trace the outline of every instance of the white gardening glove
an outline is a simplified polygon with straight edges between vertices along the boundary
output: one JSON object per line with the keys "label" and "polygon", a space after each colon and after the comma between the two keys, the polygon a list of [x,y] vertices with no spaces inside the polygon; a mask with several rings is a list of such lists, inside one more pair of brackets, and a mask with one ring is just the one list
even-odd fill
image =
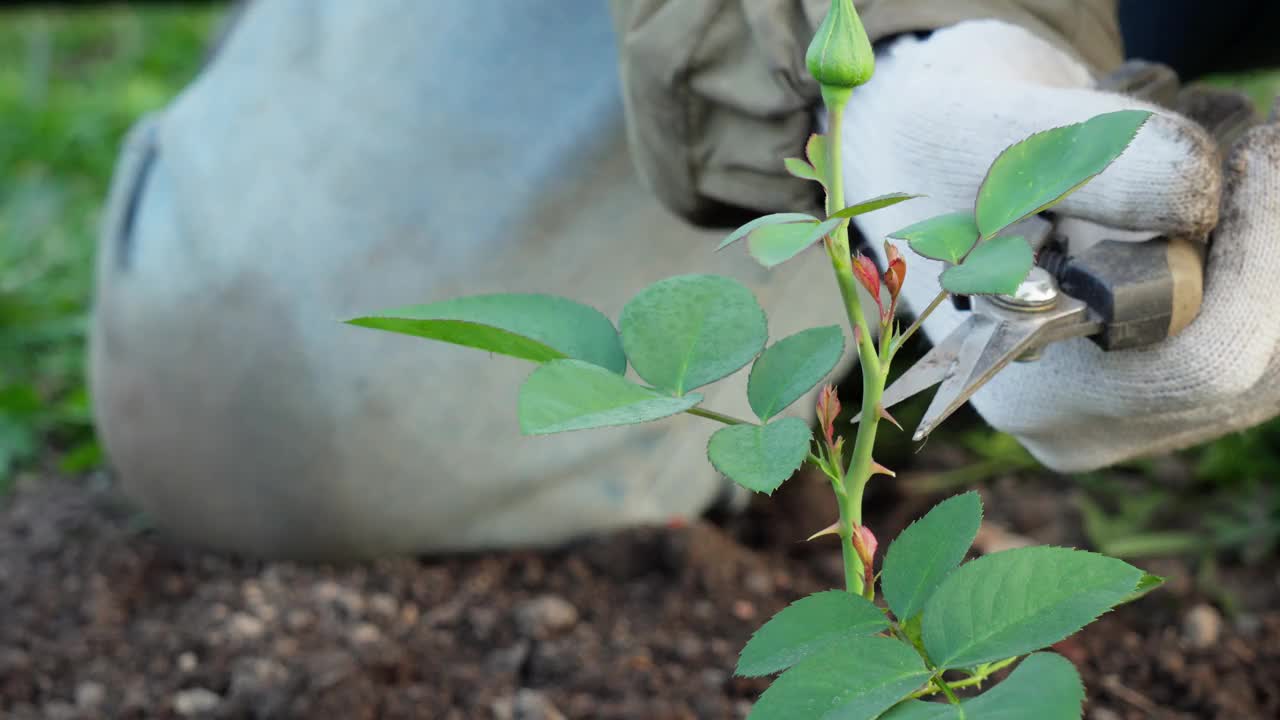
{"label": "white gardening glove", "polygon": [[[1041,462],[1061,471],[1083,471],[1149,454],[1181,448],[1259,423],[1280,411],[1280,318],[1269,305],[1280,263],[1280,127],[1268,126],[1252,130],[1231,153],[1225,194],[1215,147],[1202,130],[1184,118],[1165,112],[1151,119],[1117,163],[1057,207],[1059,213],[1129,230],[1194,235],[1217,225],[1207,263],[1206,294],[1199,318],[1180,335],[1143,351],[1104,352],[1085,338],[1052,344],[1039,362],[1011,365],[975,395],[973,405],[992,426],[1015,435]],[[880,58],[875,81],[853,93],[844,128],[846,194],[851,200],[897,190],[929,195],[859,219],[859,227],[874,248],[890,232],[938,213],[969,209],[988,165],[1003,148],[1035,132],[1115,110],[1148,106],[1125,97],[1093,91],[1090,72],[1066,54],[1028,31],[995,21],[971,21],[938,32],[926,40],[901,39]],[[917,311],[936,295],[941,264],[910,254],[905,294],[908,305]],[[927,334],[937,341],[965,318],[946,302],[925,324]]]}

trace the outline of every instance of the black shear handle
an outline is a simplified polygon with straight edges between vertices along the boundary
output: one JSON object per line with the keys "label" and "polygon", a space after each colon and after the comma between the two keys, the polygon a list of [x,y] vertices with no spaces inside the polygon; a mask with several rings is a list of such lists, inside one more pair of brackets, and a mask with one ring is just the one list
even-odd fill
{"label": "black shear handle", "polygon": [[[1077,255],[1064,257],[1051,251],[1041,252],[1040,264],[1056,276],[1062,290],[1087,304],[1104,324],[1101,332],[1090,337],[1106,351],[1145,347],[1178,334],[1197,317],[1203,299],[1204,267],[1208,238],[1160,238],[1144,242],[1104,240]],[[1241,93],[1198,86],[1181,87],[1175,73],[1166,66],[1132,60],[1099,82],[1099,89],[1127,94],[1180,112],[1201,124],[1217,141],[1220,149],[1228,148],[1257,118],[1251,102]]]}
{"label": "black shear handle", "polygon": [[1041,252],[1040,264],[1054,275],[1065,293],[1086,303],[1102,323],[1102,330],[1090,338],[1105,350],[1120,350],[1144,347],[1178,334],[1198,315],[1203,295],[1203,246],[1188,239],[1162,237],[1142,242],[1103,240],[1077,256],[1065,257],[1049,251]]}

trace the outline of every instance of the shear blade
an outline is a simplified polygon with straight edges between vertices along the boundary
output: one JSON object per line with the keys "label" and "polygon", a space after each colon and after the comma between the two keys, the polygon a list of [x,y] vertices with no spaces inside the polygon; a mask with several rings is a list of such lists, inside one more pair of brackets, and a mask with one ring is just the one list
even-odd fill
{"label": "shear blade", "polygon": [[953,373],[941,386],[912,437],[917,442],[922,440],[1011,362],[1053,342],[1094,334],[1100,330],[1101,324],[1092,316],[1084,303],[1068,296],[1062,296],[1055,307],[1043,312],[1029,313],[1001,311],[985,298],[975,301],[974,329],[965,342]]}
{"label": "shear blade", "polygon": [[[956,328],[886,389],[881,398],[881,406],[887,409],[926,390],[943,381],[950,375],[963,347],[974,320],[971,316]],[[851,423],[856,424],[862,419],[861,412],[851,419]]]}
{"label": "shear blade", "polygon": [[1093,334],[1101,327],[1082,301],[1063,295],[1055,307],[1046,311],[1032,313],[1003,310],[986,298],[974,298],[975,310],[969,317],[886,390],[882,398],[881,407],[889,408],[935,385],[941,384],[912,438],[920,442],[1011,362],[1052,342]]}

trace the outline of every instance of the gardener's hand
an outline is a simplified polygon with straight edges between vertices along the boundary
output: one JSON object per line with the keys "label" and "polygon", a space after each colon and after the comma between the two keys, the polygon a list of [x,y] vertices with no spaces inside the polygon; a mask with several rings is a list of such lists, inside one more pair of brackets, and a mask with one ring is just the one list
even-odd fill
{"label": "gardener's hand", "polygon": [[[974,406],[994,427],[1015,434],[1042,462],[1061,470],[1086,470],[1146,454],[1184,447],[1261,422],[1280,410],[1280,316],[1274,310],[1274,280],[1280,268],[1280,126],[1254,129],[1233,150],[1224,189],[1214,143],[1191,121],[1163,112],[1145,126],[1127,152],[1101,176],[1059,206],[1058,212],[1129,230],[1192,236],[1216,227],[1207,263],[1206,296],[1199,318],[1182,334],[1145,351],[1105,353],[1085,338],[1054,344],[1039,362],[1011,365],[973,397]],[[930,196],[864,217],[859,227],[875,247],[887,233],[940,212],[970,208],[985,170],[1000,150],[1032,133],[1118,109],[1147,106],[1128,98],[1092,91],[1090,74],[1070,56],[1024,30],[996,22],[969,22],[935,33],[926,41],[901,40],[880,59],[876,81],[855,92],[845,120],[846,193],[851,200],[899,190]],[[912,308],[919,310],[938,292],[939,263],[914,257],[904,293]],[[925,330],[935,341],[964,319],[945,302],[926,324]]]}

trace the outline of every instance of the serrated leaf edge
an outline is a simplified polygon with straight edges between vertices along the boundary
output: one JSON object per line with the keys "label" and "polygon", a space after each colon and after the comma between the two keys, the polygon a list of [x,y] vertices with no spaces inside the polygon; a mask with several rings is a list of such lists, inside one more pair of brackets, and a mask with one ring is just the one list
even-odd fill
{"label": "serrated leaf edge", "polygon": [[[978,528],[975,532],[974,537],[970,539],[966,548],[966,556],[970,547],[971,548],[985,516],[985,508],[980,495],[977,491],[968,491],[948,498],[936,504],[926,513],[911,523],[890,543],[881,566],[881,583],[884,579],[884,569],[888,564],[898,538],[920,523],[932,512],[943,504],[970,495],[976,496],[979,504],[979,511]],[[934,590],[953,572],[964,563],[963,555],[961,560],[939,578]],[[923,611],[923,606],[928,603],[929,595],[919,600],[919,610],[908,617],[900,617],[899,621],[906,622],[913,616],[918,615]],[[917,584],[916,588],[917,592],[921,586]]]}

